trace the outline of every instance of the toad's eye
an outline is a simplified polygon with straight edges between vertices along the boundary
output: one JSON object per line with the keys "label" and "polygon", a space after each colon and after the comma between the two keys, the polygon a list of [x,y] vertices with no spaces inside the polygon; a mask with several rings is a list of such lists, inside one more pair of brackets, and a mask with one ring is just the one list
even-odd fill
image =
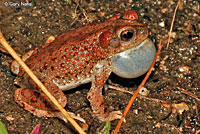
{"label": "toad's eye", "polygon": [[128,41],[134,37],[135,35],[135,31],[131,29],[132,30],[125,30],[121,32],[120,36],[122,41]]}

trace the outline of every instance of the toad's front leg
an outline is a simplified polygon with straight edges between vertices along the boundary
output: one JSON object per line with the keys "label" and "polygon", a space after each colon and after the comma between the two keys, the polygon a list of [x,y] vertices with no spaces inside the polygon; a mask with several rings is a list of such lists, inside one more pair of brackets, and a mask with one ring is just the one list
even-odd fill
{"label": "toad's front leg", "polygon": [[116,119],[120,119],[122,115],[123,114],[119,111],[114,111],[110,113],[108,112],[104,103],[104,100],[102,94],[102,89],[111,72],[112,72],[111,67],[111,65],[106,61],[102,61],[96,65],[93,70],[93,73],[94,75],[92,79],[92,85],[90,90],[88,94],[88,99],[91,105],[93,111],[95,115],[99,120],[104,121],[111,121]]}

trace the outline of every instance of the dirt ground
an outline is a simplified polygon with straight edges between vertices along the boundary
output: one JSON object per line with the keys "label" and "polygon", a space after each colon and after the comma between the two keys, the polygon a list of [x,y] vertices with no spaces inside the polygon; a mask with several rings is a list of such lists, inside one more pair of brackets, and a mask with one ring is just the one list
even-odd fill
{"label": "dirt ground", "polygon": [[[150,93],[146,96],[151,99],[146,99],[138,97],[132,106],[127,117],[120,130],[119,134],[145,134],[149,133],[156,134],[200,134],[200,48],[200,4],[198,0],[182,0],[176,15],[171,41],[168,49],[164,47],[156,64],[155,69],[145,86]],[[127,9],[133,9],[137,11],[139,15],[139,21],[146,25],[150,31],[149,36],[156,43],[169,32],[173,14],[177,1],[171,0],[116,0],[114,1],[104,0],[99,1],[95,0],[53,0],[46,1],[38,0],[25,0],[29,3],[25,5],[24,1],[0,0],[0,29],[13,48],[21,55],[27,51],[43,44],[50,35],[57,36],[70,29],[91,23],[95,23],[100,21],[104,21],[111,16],[117,13],[122,13]],[[13,59],[10,56],[0,52],[0,119],[7,127],[9,134],[29,134],[37,124],[42,123],[41,134],[73,134],[77,133],[70,124],[65,124],[63,121],[56,118],[39,118],[24,110],[14,100],[13,95],[17,87],[12,83],[16,76],[11,73],[9,62]],[[90,134],[98,133],[104,124],[92,116],[92,111],[86,96],[91,84],[87,84],[65,93],[68,99],[68,104],[65,108],[69,111],[79,114],[85,119],[88,125],[87,133]],[[107,89],[104,93],[106,103],[114,109],[123,111],[131,97],[129,94],[111,89]],[[114,83],[121,87],[125,88],[130,91],[134,91],[145,76],[142,76],[136,79],[123,79],[112,74],[106,84]],[[171,104],[178,104],[180,103],[185,104],[179,108],[186,108],[182,111],[179,110],[175,111]],[[118,121],[119,120],[111,121],[111,132],[113,131]],[[193,95],[185,94],[183,91],[186,91]],[[163,101],[153,101],[152,98]]]}

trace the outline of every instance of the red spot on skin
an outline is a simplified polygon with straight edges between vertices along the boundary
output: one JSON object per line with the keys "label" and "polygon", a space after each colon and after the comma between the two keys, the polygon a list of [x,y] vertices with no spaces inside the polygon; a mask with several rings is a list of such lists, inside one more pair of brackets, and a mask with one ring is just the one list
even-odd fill
{"label": "red spot on skin", "polygon": [[79,62],[79,58],[74,59],[78,62]]}
{"label": "red spot on skin", "polygon": [[73,74],[72,70],[71,72],[70,70],[70,74]]}
{"label": "red spot on skin", "polygon": [[23,90],[23,92],[22,90],[23,94],[26,94],[27,90]]}
{"label": "red spot on skin", "polygon": [[78,52],[75,52],[74,55],[78,55]]}
{"label": "red spot on skin", "polygon": [[56,75],[59,76],[61,74],[57,72]]}
{"label": "red spot on skin", "polygon": [[66,59],[66,56],[64,55],[63,54],[62,59]]}
{"label": "red spot on skin", "polygon": [[93,39],[93,42],[96,42],[97,40],[98,39]]}
{"label": "red spot on skin", "polygon": [[87,61],[90,59],[86,58],[83,60]]}
{"label": "red spot on skin", "polygon": [[80,71],[82,70],[78,70],[78,73],[82,72]]}
{"label": "red spot on skin", "polygon": [[37,89],[41,89],[40,88],[37,84],[36,87]]}
{"label": "red spot on skin", "polygon": [[93,47],[92,50],[95,50],[96,48],[97,47]]}
{"label": "red spot on skin", "polygon": [[97,78],[101,78],[101,76],[97,76]]}
{"label": "red spot on skin", "polygon": [[101,49],[100,52],[102,56],[104,53]]}
{"label": "red spot on skin", "polygon": [[[29,105],[37,107],[38,106],[37,103],[30,102],[32,103]],[[31,101],[32,101],[32,100],[31,99]]]}
{"label": "red spot on skin", "polygon": [[36,102],[37,100],[36,96],[35,98],[34,96],[32,99],[33,102]]}
{"label": "red spot on skin", "polygon": [[22,76],[23,76],[23,73],[21,72],[17,75]]}
{"label": "red spot on skin", "polygon": [[42,66],[38,67],[41,69],[39,70],[43,70],[43,67]]}
{"label": "red spot on skin", "polygon": [[32,86],[35,84],[32,82],[28,83]]}
{"label": "red spot on skin", "polygon": [[74,66],[76,63],[74,60],[73,62]]}
{"label": "red spot on skin", "polygon": [[34,48],[34,53],[37,53],[38,51],[37,47],[35,50]]}
{"label": "red spot on skin", "polygon": [[21,101],[25,102],[26,101],[24,97],[23,96],[19,96],[21,97]]}
{"label": "red spot on skin", "polygon": [[47,67],[49,65],[46,63],[45,62],[44,67]]}
{"label": "red spot on skin", "polygon": [[41,103],[40,106],[42,109],[47,109],[43,103]]}
{"label": "red spot on skin", "polygon": [[69,55],[73,56],[73,52],[70,52]]}
{"label": "red spot on skin", "polygon": [[61,67],[65,67],[65,64],[63,63],[61,63]]}
{"label": "red spot on skin", "polygon": [[54,58],[53,61],[55,64],[57,62],[57,58]]}
{"label": "red spot on skin", "polygon": [[80,66],[82,66],[82,63],[77,64]]}
{"label": "red spot on skin", "polygon": [[73,50],[77,50],[78,48],[76,46],[71,49]]}
{"label": "red spot on skin", "polygon": [[52,69],[55,70],[57,69],[57,66],[52,66]]}
{"label": "red spot on skin", "polygon": [[83,47],[85,48],[83,49],[88,50],[88,47],[86,46]]}
{"label": "red spot on skin", "polygon": [[67,48],[65,48],[65,52],[68,52],[69,49]]}
{"label": "red spot on skin", "polygon": [[85,56],[83,52],[81,55],[81,57],[84,57]]}
{"label": "red spot on skin", "polygon": [[98,89],[102,87],[100,86],[99,84],[97,87]]}

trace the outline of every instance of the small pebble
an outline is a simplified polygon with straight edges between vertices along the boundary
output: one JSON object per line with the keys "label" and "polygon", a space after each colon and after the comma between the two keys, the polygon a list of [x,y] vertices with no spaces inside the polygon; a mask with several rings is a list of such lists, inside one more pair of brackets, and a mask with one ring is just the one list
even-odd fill
{"label": "small pebble", "polygon": [[159,26],[164,27],[165,27],[165,22],[163,22],[165,21],[161,22],[160,21]]}
{"label": "small pebble", "polygon": [[147,88],[143,87],[142,87],[139,92],[140,95],[147,96],[149,93],[150,92]]}

